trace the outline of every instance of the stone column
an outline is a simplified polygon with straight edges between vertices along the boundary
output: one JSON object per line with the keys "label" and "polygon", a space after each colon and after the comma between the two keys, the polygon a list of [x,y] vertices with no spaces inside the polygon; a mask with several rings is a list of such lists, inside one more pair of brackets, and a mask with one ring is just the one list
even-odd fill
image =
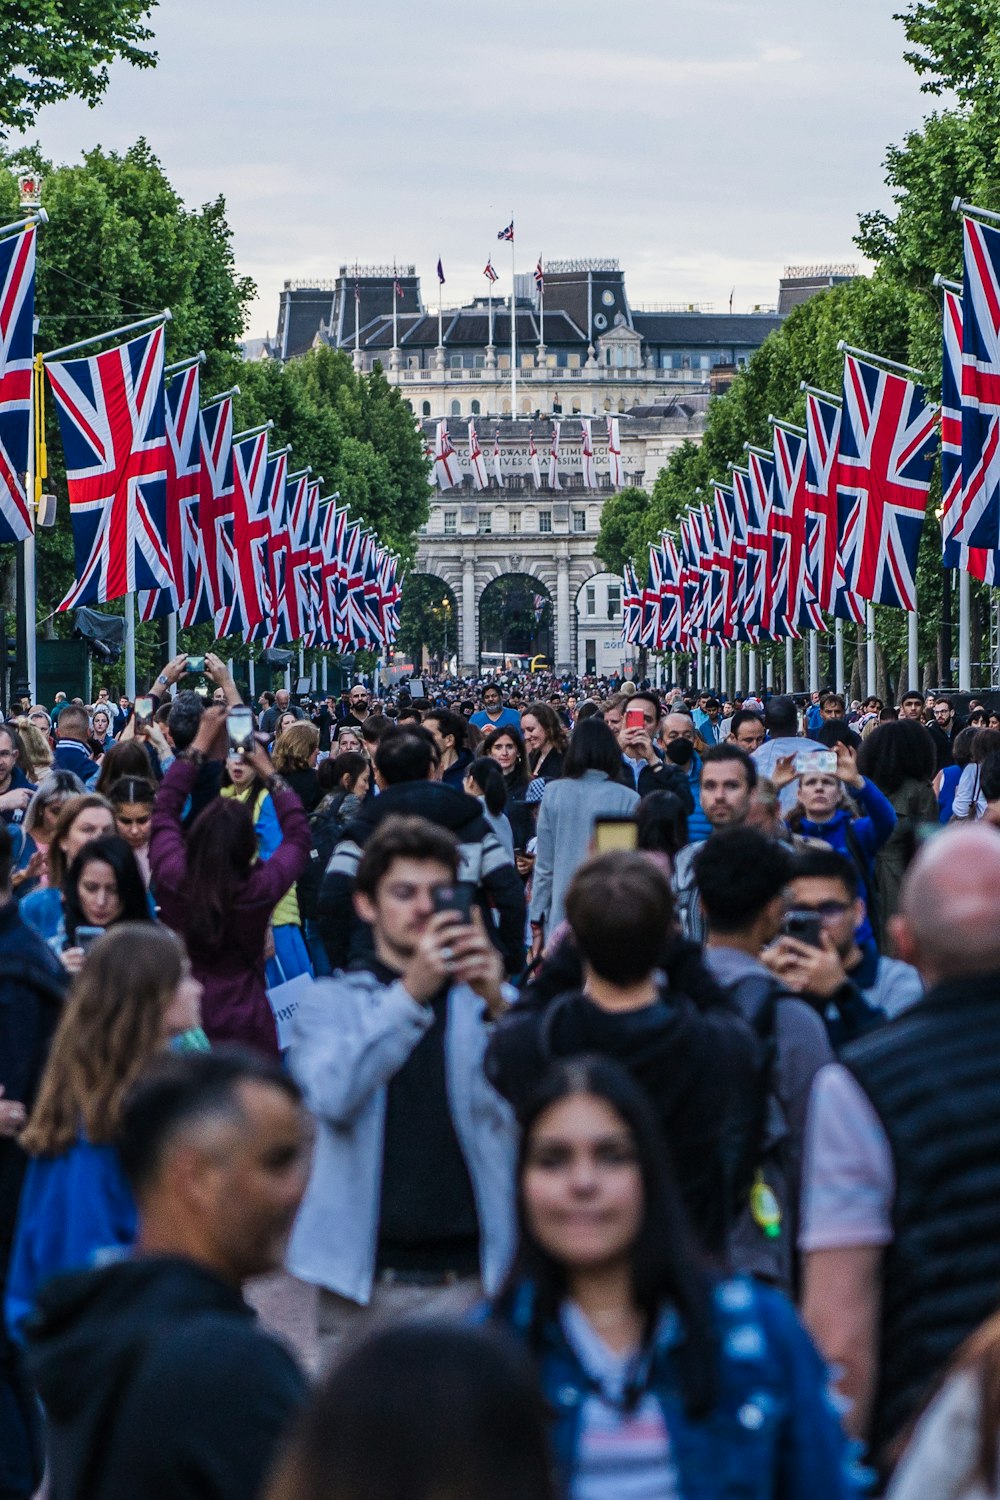
{"label": "stone column", "polygon": [[571,618],[569,579],[569,557],[561,554],[557,558],[556,629],[555,671],[560,672],[570,670],[572,663]]}
{"label": "stone column", "polygon": [[475,563],[473,557],[467,555],[463,560],[462,594],[460,609],[460,637],[462,644],[462,674],[477,674],[478,666],[477,653]]}

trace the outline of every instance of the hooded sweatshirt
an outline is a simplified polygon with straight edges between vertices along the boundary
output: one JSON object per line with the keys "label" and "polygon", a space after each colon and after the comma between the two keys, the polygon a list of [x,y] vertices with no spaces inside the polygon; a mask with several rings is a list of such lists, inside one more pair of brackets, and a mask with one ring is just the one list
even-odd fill
{"label": "hooded sweatshirt", "polygon": [[46,1286],[28,1330],[28,1366],[48,1417],[48,1471],[50,1500],[252,1500],[259,1494],[279,1440],[306,1393],[304,1379],[285,1348],[257,1327],[255,1315],[238,1290],[195,1262],[169,1257],[147,1257],[59,1278]]}

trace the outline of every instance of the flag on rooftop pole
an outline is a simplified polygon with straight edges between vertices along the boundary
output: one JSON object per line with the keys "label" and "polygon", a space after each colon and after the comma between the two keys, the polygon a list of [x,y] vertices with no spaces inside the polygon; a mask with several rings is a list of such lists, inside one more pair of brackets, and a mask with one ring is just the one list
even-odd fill
{"label": "flag on rooftop pole", "polygon": [[489,487],[483,455],[479,442],[474,420],[470,420],[468,427],[469,461],[476,489],[481,491]]}
{"label": "flag on rooftop pole", "polygon": [[1000,230],[965,216],[963,231],[962,353],[961,410],[962,455],[962,492],[960,521],[954,531],[955,540],[964,546],[994,550],[1000,549]]}
{"label": "flag on rooftop pole", "polygon": [[596,471],[595,467],[590,419],[581,418],[581,461],[583,485],[585,489],[596,489]]}
{"label": "flag on rooftop pole", "polygon": [[34,328],[36,229],[33,225],[0,242],[0,542],[25,540],[33,532],[32,498],[27,493],[24,476],[31,467],[30,458]]}
{"label": "flag on rooftop pole", "polygon": [[53,360],[46,365],[56,402],[66,462],[67,484],[74,541],[76,579],[57,608],[63,610],[83,604],[106,602],[143,589],[172,588],[173,578],[166,531],[166,485],[167,465],[164,387],[164,326],[158,327],[104,353],[75,359]]}
{"label": "flag on rooftop pole", "polygon": [[504,241],[512,242],[514,239],[514,222],[513,218],[508,225],[497,232],[497,240]]}
{"label": "flag on rooftop pole", "polygon": [[436,267],[438,281],[441,285],[445,284],[445,276],[442,263],[442,259],[439,256],[437,263],[437,269]]}
{"label": "flag on rooftop pole", "polygon": [[927,403],[923,388],[908,378],[851,353],[845,353],[843,413],[837,468],[838,513],[845,574],[848,585],[866,600],[912,611],[916,609],[916,571],[918,550],[931,479],[931,463],[937,443],[938,408]]}
{"label": "flag on rooftop pole", "polygon": [[540,254],[534,273],[534,280],[537,289],[541,292],[544,287],[544,273],[541,256]]}
{"label": "flag on rooftop pole", "polygon": [[499,279],[498,274],[492,264],[491,256],[487,262],[483,274],[491,286]]}
{"label": "flag on rooftop pole", "polygon": [[559,421],[553,421],[549,455],[548,486],[551,490],[561,490],[562,486],[559,479],[560,425]]}
{"label": "flag on rooftop pole", "polygon": [[503,489],[505,485],[504,479],[502,471],[500,441],[499,436],[499,422],[495,434],[492,455],[492,461],[493,473],[499,488]]}
{"label": "flag on rooftop pole", "polygon": [[534,487],[538,491],[542,486],[542,482],[539,459],[533,433],[533,429],[529,427],[529,437],[528,451],[529,465]]}

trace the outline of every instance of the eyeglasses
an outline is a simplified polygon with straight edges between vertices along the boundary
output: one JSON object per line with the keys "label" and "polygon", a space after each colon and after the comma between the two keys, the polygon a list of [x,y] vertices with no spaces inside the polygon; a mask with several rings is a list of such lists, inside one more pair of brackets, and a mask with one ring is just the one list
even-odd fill
{"label": "eyeglasses", "polygon": [[818,915],[823,922],[834,921],[849,910],[853,903],[830,900],[811,905],[797,900],[794,905],[795,911],[807,911]]}

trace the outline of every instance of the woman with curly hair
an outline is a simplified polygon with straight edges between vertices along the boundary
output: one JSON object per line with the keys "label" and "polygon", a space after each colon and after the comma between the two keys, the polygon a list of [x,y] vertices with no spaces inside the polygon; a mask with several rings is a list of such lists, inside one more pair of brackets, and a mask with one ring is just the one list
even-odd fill
{"label": "woman with curly hair", "polygon": [[136,1227],[135,1207],[114,1146],[124,1098],[154,1054],[199,1025],[201,987],[193,978],[181,942],[165,928],[149,923],[123,923],[92,944],[74,981],[59,1022],[31,1115],[19,1141],[31,1159],[22,1191],[7,1284],[6,1313],[9,1331],[17,1337],[43,1283],[57,1273],[85,1267],[101,1254],[132,1245]]}

